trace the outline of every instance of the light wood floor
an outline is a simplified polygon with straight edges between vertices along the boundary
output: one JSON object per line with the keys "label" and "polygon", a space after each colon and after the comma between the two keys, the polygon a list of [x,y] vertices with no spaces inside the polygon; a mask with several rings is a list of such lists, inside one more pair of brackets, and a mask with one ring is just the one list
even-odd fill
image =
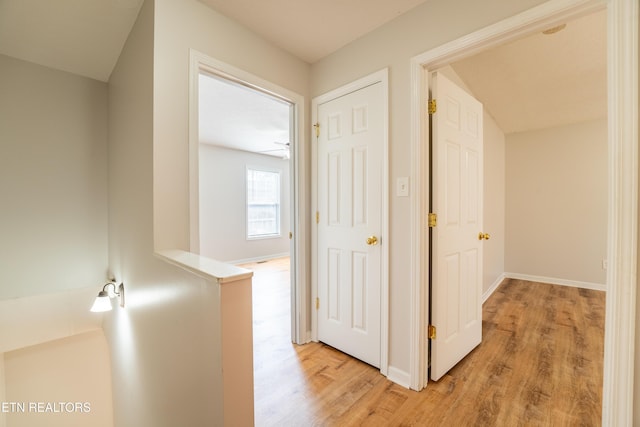
{"label": "light wood floor", "polygon": [[387,380],[374,368],[321,343],[297,346],[290,343],[288,258],[247,267],[254,269],[254,331],[255,419],[258,426],[600,426],[603,360],[604,292],[507,279],[484,305],[483,343],[439,381],[431,382],[422,392],[408,390]]}

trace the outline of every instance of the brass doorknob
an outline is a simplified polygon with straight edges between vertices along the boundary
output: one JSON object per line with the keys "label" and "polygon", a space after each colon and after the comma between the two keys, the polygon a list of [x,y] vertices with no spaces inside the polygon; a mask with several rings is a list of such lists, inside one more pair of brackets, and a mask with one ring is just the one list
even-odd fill
{"label": "brass doorknob", "polygon": [[486,233],[479,232],[478,239],[481,240],[489,240],[490,238],[490,234]]}
{"label": "brass doorknob", "polygon": [[366,239],[366,244],[371,246],[372,245],[377,245],[378,241],[378,238],[375,236],[371,236]]}

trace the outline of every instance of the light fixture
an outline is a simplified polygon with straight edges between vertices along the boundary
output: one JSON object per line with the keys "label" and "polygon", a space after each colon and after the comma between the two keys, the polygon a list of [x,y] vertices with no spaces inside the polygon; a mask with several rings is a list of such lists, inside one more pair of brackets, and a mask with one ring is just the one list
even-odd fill
{"label": "light fixture", "polygon": [[121,307],[124,307],[125,299],[124,285],[125,284],[121,283],[117,286],[115,282],[112,281],[105,284],[102,289],[99,293],[94,302],[90,310],[92,312],[101,312],[108,311],[112,310],[111,299],[117,297],[118,297],[119,301]]}

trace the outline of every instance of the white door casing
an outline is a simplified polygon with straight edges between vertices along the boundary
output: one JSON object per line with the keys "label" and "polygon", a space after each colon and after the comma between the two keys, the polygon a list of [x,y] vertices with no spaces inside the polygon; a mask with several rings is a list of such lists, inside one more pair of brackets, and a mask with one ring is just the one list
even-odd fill
{"label": "white door casing", "polygon": [[386,302],[386,254],[385,245],[386,215],[383,210],[386,205],[386,84],[378,81],[316,104],[316,116],[319,132],[317,139],[317,181],[316,195],[318,218],[316,233],[316,262],[317,282],[316,339],[381,369],[385,374],[386,356],[386,310],[382,310]]}
{"label": "white door casing", "polygon": [[199,149],[198,84],[200,73],[204,71],[243,84],[281,99],[292,105],[291,124],[291,160],[290,165],[291,187],[290,191],[291,203],[291,230],[292,234],[291,251],[291,334],[293,343],[302,344],[309,342],[308,305],[309,298],[306,285],[307,267],[305,262],[308,245],[307,229],[303,218],[307,217],[306,172],[304,159],[306,155],[302,131],[305,127],[305,100],[303,96],[243,70],[190,48],[189,55],[189,169],[190,252],[198,253],[200,245],[199,206],[199,166],[198,153]]}
{"label": "white door casing", "polygon": [[433,184],[433,210],[437,215],[437,225],[432,228],[432,292],[431,309],[432,323],[436,328],[436,337],[431,344],[431,379],[438,380],[482,341],[482,238],[483,186],[483,119],[482,104],[441,74],[433,73],[431,89],[438,109],[432,116]]}
{"label": "white door casing", "polygon": [[[428,129],[424,124],[424,112],[429,71],[498,44],[510,41],[603,8],[607,8],[608,67],[609,175],[609,227],[607,285],[607,301],[605,327],[603,410],[602,425],[607,426],[631,425],[633,420],[634,399],[633,386],[637,272],[638,170],[637,152],[638,148],[638,39],[640,4],[625,0],[550,0],[538,6],[415,56],[411,60],[411,105],[412,175],[416,176],[413,187],[416,195],[426,194],[421,188],[429,188],[428,167],[428,153],[422,148]],[[413,242],[412,263],[415,267],[412,276],[412,293],[415,297],[410,308],[411,326],[410,373],[411,389],[420,390],[427,385],[425,365],[426,354],[424,318],[428,311],[428,301],[422,265],[425,256],[429,255],[422,233],[426,219],[426,204],[421,196],[412,200],[412,228],[416,237]]]}

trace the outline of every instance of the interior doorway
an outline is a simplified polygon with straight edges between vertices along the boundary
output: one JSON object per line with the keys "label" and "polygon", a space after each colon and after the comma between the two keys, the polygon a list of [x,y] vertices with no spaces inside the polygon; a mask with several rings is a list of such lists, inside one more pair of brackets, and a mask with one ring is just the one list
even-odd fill
{"label": "interior doorway", "polygon": [[[601,260],[606,259],[607,218],[606,49],[606,9],[569,20],[548,30],[533,33],[457,60],[438,70],[438,78],[447,76],[485,105],[485,158],[490,166],[484,168],[484,191],[487,195],[483,220],[465,235],[477,241],[478,232],[490,232],[491,239],[482,251],[489,257],[480,266],[484,269],[481,292],[485,301],[507,277],[605,291],[606,271]],[[450,120],[464,103],[454,102],[456,111],[450,114],[442,110],[450,108],[451,96],[431,94],[437,101],[438,112],[431,115],[432,134],[437,135],[437,123],[456,124]],[[431,229],[432,235],[454,228],[444,216],[452,207],[441,207],[429,211],[438,213],[438,226]],[[433,188],[432,197],[441,192],[446,178],[437,173],[436,151],[432,151]],[[448,339],[439,334],[437,339],[431,341],[430,360],[432,375],[439,359],[437,349]],[[445,303],[437,299],[431,291],[431,319],[444,312]],[[447,322],[442,318],[429,323],[439,328]],[[529,65],[532,57],[540,64],[534,71]],[[468,132],[468,126],[462,124],[456,131]],[[434,76],[431,80],[431,91],[438,81]],[[591,102],[575,102],[589,96]],[[535,115],[525,114],[530,110],[541,111]],[[566,164],[571,164],[571,174],[566,173]],[[455,293],[469,297],[471,292]]]}
{"label": "interior doorway", "polygon": [[191,51],[190,96],[190,250],[200,255],[231,264],[245,264],[273,259],[286,259],[289,264],[286,269],[289,273],[290,297],[286,307],[290,314],[289,332],[290,342],[305,343],[304,313],[305,287],[299,277],[305,277],[304,256],[304,228],[299,220],[304,209],[303,150],[299,130],[303,125],[303,98],[271,83],[195,51]]}
{"label": "interior doorway", "polygon": [[316,304],[312,321],[312,340],[325,342],[380,369],[382,375],[388,375],[389,282],[388,277],[389,260],[388,229],[389,198],[388,189],[389,178],[388,105],[388,69],[383,69],[313,99],[312,106],[316,142],[313,146],[312,159],[312,210],[316,213],[312,230],[312,297]]}
{"label": "interior doorway", "polygon": [[203,71],[199,76],[199,246],[198,251],[201,255],[231,264],[239,264],[289,256],[290,246],[289,240],[291,209],[290,172],[291,168],[290,151],[292,136],[290,121],[293,106],[288,102],[219,75]]}
{"label": "interior doorway", "polygon": [[[636,285],[635,281],[637,237],[633,231],[637,223],[637,137],[638,73],[635,65],[629,69],[628,64],[637,64],[638,54],[637,48],[638,8],[636,3],[615,0],[607,3],[574,1],[571,5],[551,4],[547,7],[534,8],[521,16],[506,20],[446,45],[412,58],[413,83],[415,91],[412,121],[416,130],[414,141],[414,166],[420,178],[419,184],[428,187],[429,181],[419,168],[429,156],[421,150],[420,145],[425,131],[423,98],[429,80],[424,78],[427,72],[458,58],[535,30],[540,30],[551,23],[607,7],[608,17],[607,35],[608,53],[609,159],[608,177],[610,190],[608,198],[609,224],[606,316],[603,423],[607,425],[629,425],[633,413],[632,390],[633,354],[634,330],[624,326],[634,324]],[[423,387],[424,372],[421,367],[426,350],[420,347],[424,337],[425,296],[423,288],[423,271],[416,271],[414,284],[418,295],[422,295],[412,315],[416,325],[415,340],[418,346],[412,356],[412,386]],[[418,199],[414,205],[417,220],[413,227],[421,228],[424,205]],[[424,239],[418,239],[414,244],[418,258],[425,255]]]}

